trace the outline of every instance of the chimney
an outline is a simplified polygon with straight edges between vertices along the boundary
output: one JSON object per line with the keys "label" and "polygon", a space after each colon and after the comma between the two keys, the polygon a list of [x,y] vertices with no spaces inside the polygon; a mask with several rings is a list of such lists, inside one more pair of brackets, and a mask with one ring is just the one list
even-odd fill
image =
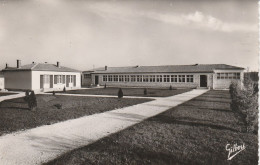
{"label": "chimney", "polygon": [[60,67],[60,62],[57,62],[57,67]]}
{"label": "chimney", "polygon": [[105,70],[107,70],[107,68],[109,67],[105,66]]}
{"label": "chimney", "polygon": [[17,60],[17,68],[20,68],[21,66],[21,60]]}
{"label": "chimney", "polygon": [[6,63],[6,68],[8,68],[8,63]]}

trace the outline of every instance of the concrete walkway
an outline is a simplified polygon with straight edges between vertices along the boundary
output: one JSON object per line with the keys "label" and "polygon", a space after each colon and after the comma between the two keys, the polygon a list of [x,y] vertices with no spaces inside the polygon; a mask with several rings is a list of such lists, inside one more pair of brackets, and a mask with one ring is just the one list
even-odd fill
{"label": "concrete walkway", "polygon": [[[5,96],[0,96],[0,102],[5,101],[3,100],[8,100],[18,98],[26,96],[25,95],[25,93],[23,92],[19,92],[18,94],[14,94]],[[16,91],[15,93],[17,93]]]}
{"label": "concrete walkway", "polygon": [[172,107],[176,106],[185,102],[206,92],[208,90],[197,89],[181,94],[164,98],[157,98],[156,100],[124,108],[93,115],[87,116],[50,125],[40,127],[28,130],[0,136],[0,164],[9,165],[32,165],[41,164],[49,161],[66,152],[91,143],[110,134],[117,132],[151,117],[163,112]]}

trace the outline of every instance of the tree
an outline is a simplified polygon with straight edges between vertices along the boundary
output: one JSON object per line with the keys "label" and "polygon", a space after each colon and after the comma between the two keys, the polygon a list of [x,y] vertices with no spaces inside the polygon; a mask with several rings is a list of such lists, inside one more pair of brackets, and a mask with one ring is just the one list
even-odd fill
{"label": "tree", "polygon": [[144,91],[144,95],[147,95],[147,88],[145,88]]}
{"label": "tree", "polygon": [[118,92],[118,98],[123,98],[123,92],[121,88],[120,88]]}
{"label": "tree", "polygon": [[33,90],[29,96],[28,102],[28,106],[30,110],[35,110],[37,106],[37,101],[36,96]]}

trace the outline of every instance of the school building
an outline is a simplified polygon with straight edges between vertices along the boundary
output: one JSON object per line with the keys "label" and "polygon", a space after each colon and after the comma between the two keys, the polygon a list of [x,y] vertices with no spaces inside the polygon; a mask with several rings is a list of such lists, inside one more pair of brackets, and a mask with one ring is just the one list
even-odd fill
{"label": "school building", "polygon": [[223,64],[196,64],[192,65],[177,65],[155,66],[142,66],[120,67],[109,67],[99,68],[82,72],[82,85],[99,85],[104,86],[105,84],[108,86],[114,86],[121,87],[119,86],[140,87],[168,87],[170,86],[178,88],[200,88],[223,89],[227,89],[232,81],[236,82],[241,85],[243,80],[244,74],[244,68]]}

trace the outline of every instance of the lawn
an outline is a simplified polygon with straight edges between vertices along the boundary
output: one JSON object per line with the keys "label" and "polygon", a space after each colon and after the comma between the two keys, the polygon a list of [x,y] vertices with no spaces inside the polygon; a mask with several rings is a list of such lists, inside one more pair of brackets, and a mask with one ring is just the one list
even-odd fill
{"label": "lawn", "polygon": [[[164,88],[158,89],[160,88],[154,89],[156,88],[147,88],[147,95],[144,95],[144,88],[122,88],[122,89],[124,96],[133,96],[152,97],[166,97],[175,95],[183,93],[192,90],[190,89],[177,89],[171,90]],[[66,91],[66,93],[75,94],[81,94],[100,95],[112,95],[117,96],[119,88],[113,87],[108,87],[106,88],[94,88],[90,89],[74,90]]]}
{"label": "lawn", "polygon": [[12,95],[17,93],[11,93],[7,92],[9,93],[5,92],[0,92],[0,97],[3,96]]}
{"label": "lawn", "polygon": [[[68,96],[37,95],[38,106],[36,111],[30,111],[27,104],[23,98],[19,98],[0,102],[0,135],[11,132],[26,129],[32,128],[43,125],[47,125],[52,124],[58,122],[81,117],[81,116],[90,115],[124,107],[133,105],[149,101],[152,99],[129,99],[125,98],[121,99],[113,98],[86,97]],[[58,109],[55,105],[58,104],[62,104],[62,109]]]}
{"label": "lawn", "polygon": [[[71,164],[75,165],[80,164],[188,164],[186,165],[195,164],[248,164],[252,165],[258,163],[258,137],[254,134],[240,132],[241,124],[234,115],[229,106],[230,98],[228,91],[210,91],[183,104],[133,126],[118,133],[109,136],[87,146],[77,149],[65,154],[58,158],[48,163],[49,165],[56,164]],[[233,144],[235,143],[239,144],[244,143],[246,148],[231,160],[227,161],[228,153],[225,148],[227,144]]]}

